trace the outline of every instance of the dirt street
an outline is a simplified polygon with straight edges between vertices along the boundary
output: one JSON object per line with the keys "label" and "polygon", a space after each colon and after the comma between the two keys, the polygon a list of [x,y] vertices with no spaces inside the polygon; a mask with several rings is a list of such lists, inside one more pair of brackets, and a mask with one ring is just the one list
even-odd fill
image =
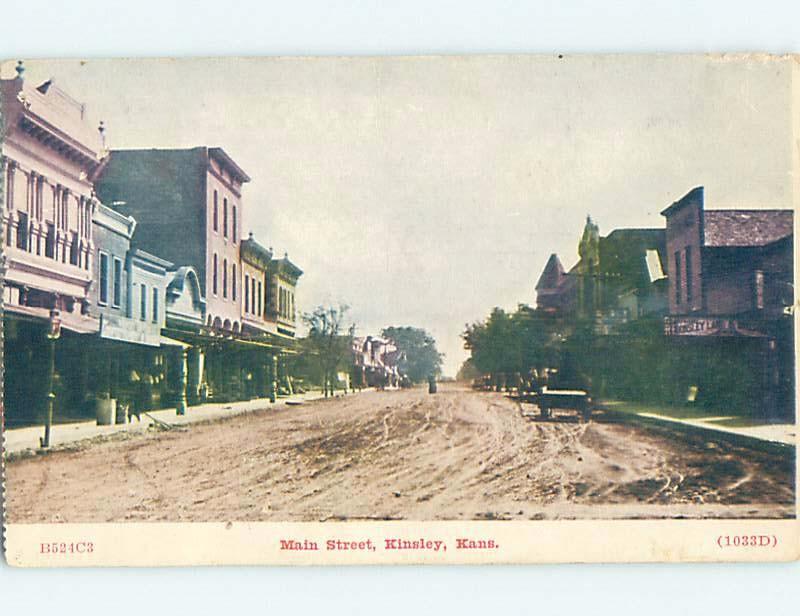
{"label": "dirt street", "polygon": [[385,519],[427,520],[451,519],[633,518],[652,517],[783,517],[791,515],[794,499],[793,461],[694,437],[606,422],[534,421],[521,415],[519,404],[496,393],[478,393],[451,385],[430,396],[424,389],[365,393],[278,410],[266,410],[190,428],[94,443],[77,450],[11,461],[7,466],[7,501],[9,522],[170,521],[303,521]]}

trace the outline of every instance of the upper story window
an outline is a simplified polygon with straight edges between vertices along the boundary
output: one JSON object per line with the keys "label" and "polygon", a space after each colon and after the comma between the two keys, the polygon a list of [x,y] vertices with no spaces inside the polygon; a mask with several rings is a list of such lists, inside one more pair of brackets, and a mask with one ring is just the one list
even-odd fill
{"label": "upper story window", "polygon": [[228,236],[228,199],[224,197],[223,202],[223,235],[226,239]]}
{"label": "upper story window", "polygon": [[232,207],[232,239],[235,244],[238,240],[238,231],[237,208],[234,204]]}
{"label": "upper story window", "polygon": [[258,280],[257,311],[257,315],[260,317],[262,314],[262,282]]}
{"label": "upper story window", "polygon": [[63,230],[69,229],[68,228],[69,219],[68,221],[69,198],[69,192],[67,189],[63,189],[61,195],[60,228]]}
{"label": "upper story window", "polygon": [[34,185],[35,189],[34,196],[34,207],[35,217],[40,220],[43,218],[43,202],[45,178],[41,176],[36,176]]}
{"label": "upper story window", "polygon": [[682,278],[681,255],[680,251],[676,251],[674,254],[675,270],[675,303],[680,305],[682,297]]}
{"label": "upper story window", "polygon": [[17,240],[16,244],[18,248],[28,250],[29,225],[28,213],[19,211],[18,213]]}
{"label": "upper story window", "polygon": [[223,298],[227,298],[228,292],[228,263],[227,259],[223,259],[222,278],[222,292]]}
{"label": "upper story window", "polygon": [[109,255],[99,251],[99,297],[98,302],[102,305],[106,305],[108,302],[109,288]]}
{"label": "upper story window", "polygon": [[152,322],[157,323],[159,319],[159,291],[158,287],[153,287],[152,292]]}
{"label": "upper story window", "polygon": [[686,297],[687,303],[691,305],[693,298],[693,284],[692,255],[691,246],[686,246],[684,257],[686,273]]}
{"label": "upper story window", "polygon": [[121,303],[122,281],[122,261],[118,258],[115,257],[113,261],[113,307],[119,307]]}
{"label": "upper story window", "polygon": [[140,285],[140,319],[144,322],[147,318],[147,289],[146,284],[142,283]]}
{"label": "upper story window", "polygon": [[212,221],[213,229],[216,233],[218,230],[218,194],[217,190],[214,190],[213,194],[213,198]]}
{"label": "upper story window", "polygon": [[55,227],[53,223],[47,223],[47,230],[45,242],[45,257],[53,259],[55,256],[56,246]]}
{"label": "upper story window", "polygon": [[[78,266],[79,264],[79,238],[77,233],[72,233],[72,238],[70,243],[69,254],[69,262],[71,265]],[[49,227],[52,225],[48,225],[48,233],[49,231]]]}
{"label": "upper story window", "polygon": [[231,282],[232,298],[233,301],[236,301],[237,297],[237,270],[235,262],[232,266]]}
{"label": "upper story window", "polygon": [[218,292],[218,257],[215,252],[213,256],[212,277],[212,291],[215,296]]}
{"label": "upper story window", "polygon": [[250,301],[249,286],[249,282],[250,278],[248,274],[245,274],[244,281],[244,297],[245,313],[249,313],[250,309]]}
{"label": "upper story window", "polygon": [[256,281],[255,277],[251,277],[250,282],[251,307],[251,313],[256,313]]}
{"label": "upper story window", "polygon": [[8,162],[6,168],[6,198],[5,202],[7,209],[13,209],[14,203],[14,185],[15,163],[11,162]]}

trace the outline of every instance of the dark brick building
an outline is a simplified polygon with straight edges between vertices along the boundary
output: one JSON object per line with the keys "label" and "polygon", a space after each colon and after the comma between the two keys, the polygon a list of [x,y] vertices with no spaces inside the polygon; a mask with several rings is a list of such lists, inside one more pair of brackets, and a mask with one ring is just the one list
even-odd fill
{"label": "dark brick building", "polygon": [[706,380],[706,387],[721,395],[722,387],[708,379],[728,380],[727,389],[741,388],[741,397],[747,399],[754,410],[767,416],[786,415],[793,410],[793,328],[788,309],[793,303],[793,212],[789,210],[704,210],[704,189],[699,186],[665,209],[669,284],[669,315],[665,320],[664,331],[667,336],[692,347],[705,363],[717,362],[725,367],[724,373],[695,374],[697,380]]}

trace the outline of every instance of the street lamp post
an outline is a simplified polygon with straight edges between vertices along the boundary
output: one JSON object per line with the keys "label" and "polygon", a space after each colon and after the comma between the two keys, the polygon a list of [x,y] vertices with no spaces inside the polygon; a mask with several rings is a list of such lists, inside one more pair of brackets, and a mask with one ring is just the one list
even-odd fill
{"label": "street lamp post", "polygon": [[55,366],[55,347],[56,341],[60,336],[61,322],[60,311],[53,308],[50,312],[50,318],[47,332],[49,363],[48,367],[47,388],[47,410],[44,437],[40,440],[40,444],[43,449],[50,447],[50,437],[53,418],[53,411],[55,395],[53,389]]}

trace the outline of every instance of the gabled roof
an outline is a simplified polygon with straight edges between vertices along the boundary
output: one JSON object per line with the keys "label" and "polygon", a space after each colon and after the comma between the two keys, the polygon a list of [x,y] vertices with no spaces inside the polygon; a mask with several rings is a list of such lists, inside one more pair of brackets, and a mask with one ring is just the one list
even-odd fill
{"label": "gabled roof", "polygon": [[752,247],[763,246],[791,235],[793,231],[793,210],[705,210],[704,215],[704,245],[710,247]]}
{"label": "gabled roof", "polygon": [[552,289],[556,288],[560,285],[565,274],[565,271],[557,255],[553,252],[550,256],[535,287],[537,291],[541,289]]}

